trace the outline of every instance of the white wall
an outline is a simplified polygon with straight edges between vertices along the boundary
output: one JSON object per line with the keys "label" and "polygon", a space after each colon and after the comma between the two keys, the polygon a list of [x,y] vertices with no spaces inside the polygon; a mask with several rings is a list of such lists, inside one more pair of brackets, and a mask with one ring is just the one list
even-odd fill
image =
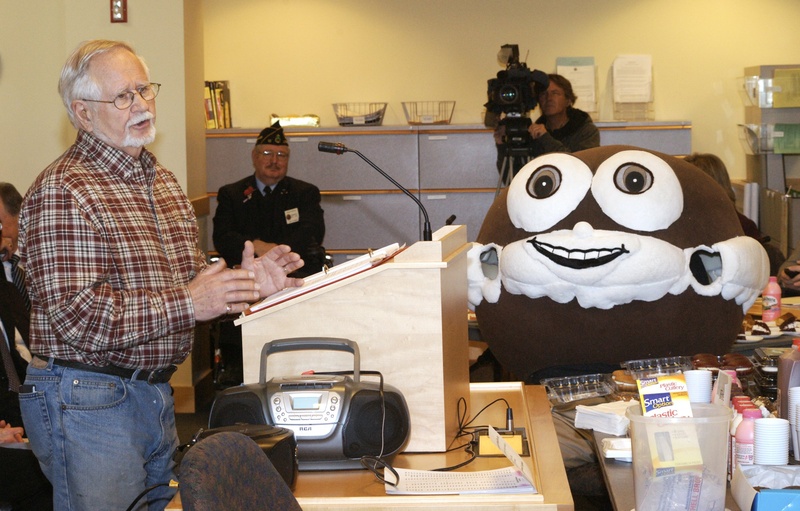
{"label": "white wall", "polygon": [[0,0],[0,158],[0,180],[11,182],[23,193],[39,173],[74,141],[75,131],[70,125],[63,105],[57,92],[57,83],[63,63],[78,43],[84,40],[98,38],[121,39],[129,42],[147,61],[153,80],[163,83],[157,102],[157,141],[150,146],[162,163],[175,173],[185,188],[187,178],[186,111],[184,101],[184,49],[183,2],[178,0],[131,0],[128,7],[128,23],[110,23],[109,0]]}
{"label": "white wall", "polygon": [[765,64],[800,64],[800,2],[793,0],[578,0],[328,0],[204,0],[206,78],[231,81],[234,125],[257,129],[267,125],[270,114],[318,114],[324,127],[336,125],[332,102],[387,101],[390,105],[383,125],[405,125],[401,101],[457,100],[453,124],[477,124],[486,98],[486,81],[500,71],[495,55],[503,43],[517,43],[529,66],[552,73],[558,56],[594,56],[598,69],[600,111],[597,120],[613,119],[609,70],[616,54],[651,54],[654,62],[655,120],[690,120],[693,124],[693,150],[719,154],[734,177],[745,177],[744,157],[735,124],[743,122],[743,105],[738,94],[738,80],[746,66]]}

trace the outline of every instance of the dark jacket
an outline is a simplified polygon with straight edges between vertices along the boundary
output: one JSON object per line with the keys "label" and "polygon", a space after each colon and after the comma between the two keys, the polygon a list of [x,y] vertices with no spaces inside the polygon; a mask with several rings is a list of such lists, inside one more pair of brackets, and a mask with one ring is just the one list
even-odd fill
{"label": "dark jacket", "polygon": [[255,175],[221,187],[217,197],[218,204],[214,218],[213,239],[215,248],[230,266],[240,264],[242,251],[246,240],[259,239],[263,241],[288,245],[305,260],[304,274],[316,273],[322,268],[324,253],[322,246],[325,229],[320,190],[312,184],[287,176],[278,183],[273,191],[266,196],[262,196],[256,185]]}
{"label": "dark jacket", "polygon": [[[11,356],[17,371],[20,382],[24,381],[27,364],[21,357],[15,348],[14,341],[15,329],[21,333],[23,339],[27,344],[29,331],[29,318],[23,302],[15,287],[4,279],[0,277],[0,318],[8,338]],[[19,403],[18,394],[8,390],[8,376],[2,363],[0,363],[0,418],[17,427],[22,424]],[[1,337],[0,342],[6,342]]]}
{"label": "dark jacket", "polygon": [[[536,139],[531,138],[527,144],[527,154],[521,155],[517,152],[507,157],[512,161],[504,162],[508,154],[507,148],[503,145],[497,145],[498,156],[497,163],[498,171],[502,172],[504,163],[511,164],[514,176],[528,160],[544,154],[556,152],[565,152],[569,153],[600,146],[600,136],[599,131],[588,113],[568,106],[567,111],[568,121],[564,126],[551,132],[550,131]],[[539,124],[546,124],[546,116],[541,116],[534,123]]]}
{"label": "dark jacket", "polygon": [[[568,122],[562,127],[547,133],[536,139],[531,140],[532,156],[556,152],[574,152],[600,146],[600,134],[588,113],[568,106],[567,110]],[[546,120],[543,115],[534,122],[540,124],[545,124]]]}

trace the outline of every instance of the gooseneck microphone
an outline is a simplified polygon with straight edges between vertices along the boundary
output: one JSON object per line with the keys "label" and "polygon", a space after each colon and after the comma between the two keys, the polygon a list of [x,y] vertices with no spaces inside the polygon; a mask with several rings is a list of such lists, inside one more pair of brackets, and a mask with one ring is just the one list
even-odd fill
{"label": "gooseneck microphone", "polygon": [[408,196],[415,201],[423,215],[424,219],[423,228],[423,241],[432,241],[432,232],[428,214],[420,200],[407,189],[400,184],[394,179],[357,150],[350,149],[340,143],[322,142],[318,142],[318,150],[321,152],[333,153],[339,155],[348,152],[354,153],[366,162]]}

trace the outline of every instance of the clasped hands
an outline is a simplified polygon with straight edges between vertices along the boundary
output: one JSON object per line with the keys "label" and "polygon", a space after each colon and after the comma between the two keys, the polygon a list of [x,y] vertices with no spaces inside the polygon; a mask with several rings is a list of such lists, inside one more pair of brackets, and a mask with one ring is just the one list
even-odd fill
{"label": "clasped hands", "polygon": [[23,437],[24,431],[22,427],[13,427],[4,420],[0,420],[0,444],[5,443],[14,443],[23,442]]}
{"label": "clasped hands", "polygon": [[190,282],[188,286],[193,302],[196,321],[208,321],[224,314],[239,314],[248,308],[251,303],[288,287],[297,287],[303,284],[303,279],[287,277],[305,264],[303,260],[286,245],[277,245],[261,257],[255,257],[254,245],[248,240],[244,246],[241,268],[228,269],[224,260],[221,259],[208,267]]}
{"label": "clasped hands", "polygon": [[794,262],[794,264],[787,266],[785,266],[778,276],[779,283],[783,288],[792,289],[800,291],[800,260]]}

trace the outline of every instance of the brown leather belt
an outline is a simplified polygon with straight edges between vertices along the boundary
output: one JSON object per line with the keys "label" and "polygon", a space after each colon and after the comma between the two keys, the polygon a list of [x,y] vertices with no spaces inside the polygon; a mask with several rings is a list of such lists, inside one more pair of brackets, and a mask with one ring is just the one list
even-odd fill
{"label": "brown leather belt", "polygon": [[[78,362],[53,358],[53,364],[56,365],[69,368],[115,376],[127,379],[132,379],[137,370],[135,369],[124,368],[112,365],[106,366],[95,366]],[[151,371],[145,370],[140,370],[136,375],[135,380],[145,381],[150,384],[168,383],[172,375],[177,369],[176,365],[172,365],[166,368]],[[43,357],[37,357],[43,360],[48,360]]]}

